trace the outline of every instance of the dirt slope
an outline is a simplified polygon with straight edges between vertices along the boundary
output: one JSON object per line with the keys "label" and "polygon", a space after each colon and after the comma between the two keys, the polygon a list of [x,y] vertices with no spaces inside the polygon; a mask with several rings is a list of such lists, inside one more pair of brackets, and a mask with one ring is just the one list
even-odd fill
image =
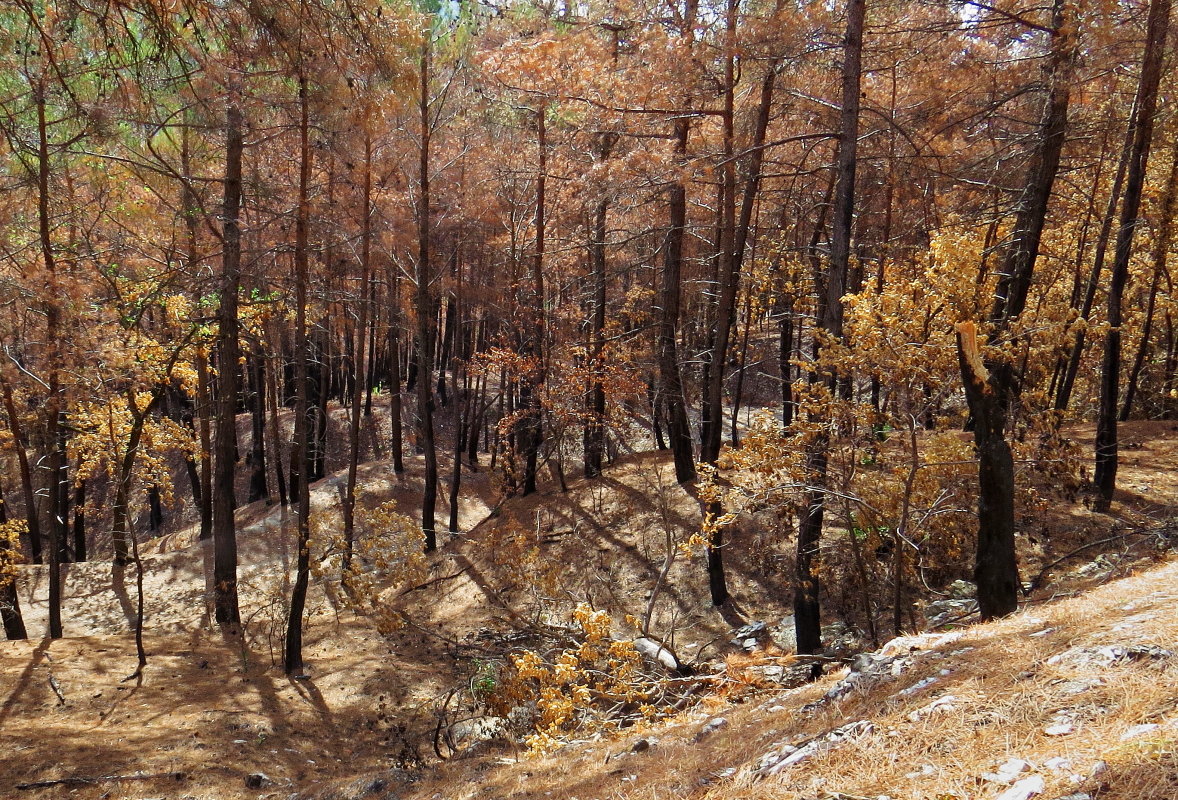
{"label": "dirt slope", "polygon": [[[896,648],[918,647],[911,663],[886,662],[889,678],[811,707],[841,676],[795,690],[771,691],[763,668],[788,663],[779,658],[731,658],[717,695],[663,728],[637,729],[621,739],[578,743],[551,757],[529,760],[513,747],[437,766],[430,744],[440,701],[466,683],[480,660],[500,657],[504,646],[534,626],[564,621],[569,608],[581,601],[609,609],[616,619],[647,615],[685,658],[711,662],[722,654],[732,628],[753,618],[776,622],[789,610],[780,565],[789,548],[776,531],[736,525],[728,560],[736,605],[716,611],[706,603],[699,558],[676,555],[667,566],[667,542],[699,527],[698,502],[675,483],[665,454],[624,457],[600,479],[493,507],[494,487],[485,470],[465,477],[460,536],[445,537],[425,580],[412,591],[389,590],[384,601],[403,610],[410,624],[388,637],[314,590],[306,635],[310,681],[288,681],[277,667],[293,547],[290,520],[280,508],[255,504],[239,511],[245,642],[224,643],[208,618],[208,553],[189,528],[145,547],[149,667],[141,682],[122,681],[136,664],[128,621],[134,609],[134,569],[117,574],[107,561],[70,566],[66,581],[65,640],[0,643],[0,797],[233,800],[240,798],[479,797],[789,797],[991,798],[1008,788],[980,777],[1013,756],[1028,760],[1050,799],[1099,785],[1087,773],[1104,759],[1112,797],[1174,798],[1154,790],[1174,775],[1175,658],[1149,656],[1050,663],[1049,658],[1079,648],[1155,646],[1178,651],[1177,565],[1172,563],[1057,603],[1041,602],[1124,574],[1126,568],[1079,569],[1099,552],[1091,549],[1050,569],[1051,582],[1031,606],[1010,620]],[[1167,524],[1178,498],[1178,440],[1166,425],[1132,424],[1116,524]],[[1051,548],[1025,542],[1024,577],[1079,544],[1109,533],[1109,519],[1076,503],[1053,508]],[[757,774],[758,764],[821,735],[859,721],[873,728],[771,775]],[[362,476],[369,498],[395,497],[410,511],[419,492],[419,463],[403,478],[391,478],[384,463],[372,462]],[[40,568],[24,567],[20,590],[30,631],[44,631],[45,575]],[[315,507],[324,512],[339,502],[340,474],[316,484]],[[1137,724],[1159,724],[1141,739],[1119,739]],[[1065,770],[1045,766],[1055,755],[1073,761]],[[25,790],[17,785],[66,779],[70,782]],[[1048,737],[1044,729],[1073,724],[1068,734]],[[703,727],[718,716],[727,722],[701,737]],[[1072,695],[1069,691],[1095,677],[1099,682]]]}
{"label": "dirt slope", "polygon": [[[735,703],[716,698],[680,718],[612,740],[576,743],[550,756],[509,763],[490,757],[449,763],[443,771],[393,795],[404,800],[498,798],[717,798],[959,800],[1036,795],[1004,795],[1022,781],[1045,798],[1173,800],[1178,792],[1178,559],[1066,600],[1031,605],[1007,620],[939,634],[905,637],[814,684],[790,690],[750,692]],[[755,680],[755,663],[731,670],[731,681]],[[1009,781],[1001,767],[1014,758],[1027,762],[1011,768]]]}

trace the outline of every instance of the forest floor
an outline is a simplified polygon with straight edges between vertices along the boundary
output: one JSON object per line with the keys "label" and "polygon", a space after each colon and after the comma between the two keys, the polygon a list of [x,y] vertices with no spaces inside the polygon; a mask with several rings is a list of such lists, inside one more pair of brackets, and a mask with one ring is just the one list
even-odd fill
{"label": "forest floor", "polygon": [[[622,457],[598,480],[546,486],[539,495],[495,506],[496,491],[486,470],[464,476],[458,535],[444,536],[419,586],[384,597],[408,623],[390,635],[340,605],[316,582],[306,626],[307,679],[289,680],[281,672],[281,647],[294,546],[289,511],[259,502],[238,510],[244,638],[226,642],[211,621],[208,596],[211,549],[190,526],[144,545],[147,668],[140,679],[126,679],[134,670],[135,570],[100,561],[69,566],[65,582],[65,639],[0,643],[0,799],[286,798],[295,793],[324,800],[370,797],[836,797],[996,797],[1002,784],[977,777],[1010,757],[1028,758],[1037,773],[1049,754],[1041,730],[1070,702],[1057,688],[1075,677],[1064,667],[1043,668],[1050,656],[1088,646],[1149,644],[1176,649],[1178,563],[1150,552],[1149,537],[1113,539],[1111,533],[1166,527],[1178,513],[1178,432],[1172,422],[1123,425],[1124,456],[1114,517],[1092,514],[1081,501],[1053,503],[1042,529],[1028,534],[1020,549],[1024,581],[1050,566],[1045,584],[1012,619],[914,645],[922,653],[942,652],[875,690],[789,714],[822,697],[847,670],[801,688],[772,688],[760,680],[740,681],[741,691],[721,693],[659,728],[635,728],[622,738],[577,744],[553,756],[530,760],[512,746],[438,766],[432,745],[446,697],[467,687],[481,666],[545,625],[566,622],[569,605],[582,601],[622,618],[651,616],[651,630],[674,632],[670,642],[684,659],[704,663],[727,655],[730,669],[765,665],[730,653],[731,630],[750,620],[781,621],[790,611],[774,562],[788,556],[774,531],[736,525],[727,565],[735,603],[718,610],[707,604],[699,558],[675,558],[660,591],[650,596],[671,538],[699,528],[699,502],[675,483],[666,454],[640,453]],[[1125,798],[1178,797],[1175,727],[1178,657],[1137,659],[1083,697],[1075,728],[1051,753],[1072,759],[1073,766],[1043,775],[1057,796],[1100,761],[1154,787],[1173,777],[1175,792],[1099,795]],[[757,759],[791,742],[799,746],[842,723],[870,719],[878,735],[857,737],[847,760],[824,755],[774,777],[757,770]],[[408,473],[395,479],[381,460],[363,466],[361,481],[369,498],[395,497],[407,512],[420,492],[420,459],[407,459]],[[30,633],[45,630],[45,569],[23,566],[20,593]],[[897,701],[896,690],[940,674],[932,666],[955,673],[947,714],[920,711],[951,689],[916,690]],[[321,512],[337,506],[344,479],[339,472],[314,485],[314,507]],[[1120,736],[1137,724],[1160,724],[1147,749],[1119,745]],[[701,726],[721,714],[729,724],[701,737]],[[844,783],[822,782],[832,767],[849,776]],[[968,724],[956,740],[949,722]],[[1091,430],[1073,434],[1086,447]],[[905,746],[883,753],[880,743]]]}

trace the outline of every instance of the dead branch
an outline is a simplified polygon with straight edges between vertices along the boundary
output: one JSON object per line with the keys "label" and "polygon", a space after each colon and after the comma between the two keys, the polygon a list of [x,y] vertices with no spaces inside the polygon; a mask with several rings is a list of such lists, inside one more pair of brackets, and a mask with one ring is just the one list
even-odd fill
{"label": "dead branch", "polygon": [[138,773],[123,775],[112,775],[87,777],[77,776],[16,784],[15,788],[23,790],[49,788],[60,786],[86,786],[109,782],[154,780],[163,778],[181,781],[188,776],[182,772],[169,772],[165,773]]}
{"label": "dead branch", "polygon": [[54,675],[51,672],[48,677],[48,681],[50,686],[58,698],[60,705],[66,705],[66,699],[60,686]]}

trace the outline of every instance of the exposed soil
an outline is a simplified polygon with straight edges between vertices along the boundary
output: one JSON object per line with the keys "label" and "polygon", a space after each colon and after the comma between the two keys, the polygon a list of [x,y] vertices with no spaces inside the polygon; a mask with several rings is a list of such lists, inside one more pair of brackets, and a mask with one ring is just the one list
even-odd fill
{"label": "exposed soil", "polygon": [[[394,634],[379,634],[371,621],[336,606],[319,583],[313,589],[306,628],[308,680],[289,680],[282,674],[280,650],[293,556],[293,526],[286,510],[255,503],[238,511],[244,641],[225,642],[210,619],[208,584],[212,553],[190,525],[144,545],[148,667],[140,680],[124,680],[134,669],[135,570],[100,561],[68,566],[65,582],[65,639],[0,643],[0,798],[197,798],[204,800],[287,796],[322,786],[321,797],[383,796],[406,775],[436,762],[432,744],[440,701],[467,682],[480,659],[498,658],[513,639],[541,625],[562,622],[577,601],[608,609],[616,619],[647,616],[683,658],[706,660],[721,654],[732,628],[754,618],[775,623],[788,613],[789,593],[774,562],[789,556],[776,531],[736,525],[727,558],[735,604],[717,611],[707,603],[700,558],[676,555],[651,603],[651,593],[668,552],[667,541],[699,528],[699,502],[675,483],[668,456],[648,453],[621,457],[599,481],[572,481],[566,493],[551,484],[539,495],[495,507],[496,490],[486,470],[464,476],[459,535],[446,537],[430,561],[430,577],[411,590],[389,589],[384,601],[401,609],[409,623]],[[1123,425],[1122,488],[1112,516],[1091,514],[1080,492],[1073,503],[1055,499],[1043,530],[1028,532],[1020,552],[1025,580],[1052,563],[1036,601],[1079,591],[1128,573],[1152,547],[1150,537],[1121,534],[1166,525],[1178,507],[1178,431],[1172,423],[1142,422]],[[619,780],[626,769],[593,770],[578,785],[556,761],[500,766],[495,759],[513,761],[521,754],[506,750],[494,756],[451,764],[428,781],[395,791],[454,796],[454,784],[476,776],[490,796],[650,796]],[[393,496],[406,512],[415,507],[422,465],[413,457],[406,475],[395,478],[382,460],[365,465],[361,478],[369,503]],[[27,625],[34,635],[45,629],[45,569],[22,566],[20,593]],[[641,785],[659,781],[681,797],[711,791],[700,770],[675,780],[665,758]],[[314,504],[321,511],[337,504],[344,482],[342,472],[315,485]],[[1105,550],[1130,555],[1098,573],[1077,570]],[[567,763],[596,763],[623,745],[606,741]],[[73,782],[23,790],[17,785],[63,779]],[[667,731],[688,749],[695,733]],[[1091,430],[1079,429],[1075,437],[1088,449]],[[247,787],[247,777],[264,772],[262,786]],[[1078,548],[1103,539],[1109,540],[1055,563]]]}

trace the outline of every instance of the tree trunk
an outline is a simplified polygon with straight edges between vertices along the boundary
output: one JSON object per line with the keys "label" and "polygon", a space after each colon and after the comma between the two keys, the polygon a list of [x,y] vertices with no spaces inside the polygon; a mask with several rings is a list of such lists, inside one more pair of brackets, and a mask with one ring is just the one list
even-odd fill
{"label": "tree trunk", "polygon": [[308,450],[307,481],[314,482],[323,479],[326,474],[326,462],[328,419],[328,407],[331,391],[331,366],[332,356],[328,328],[330,321],[325,319],[318,322],[309,336],[310,354],[308,368],[308,411],[310,422]]}
{"label": "tree trunk", "polygon": [[[596,477],[601,474],[605,443],[605,418],[606,404],[605,393],[601,378],[604,328],[606,316],[606,245],[608,200],[602,199],[597,204],[594,212],[589,253],[592,276],[593,310],[590,325],[590,340],[588,356],[591,377],[586,399],[587,419],[584,432],[584,473],[586,477]],[[601,159],[608,157],[608,146],[603,144]]]}
{"label": "tree trunk", "polygon": [[158,534],[163,525],[163,513],[161,493],[158,486],[150,485],[147,490],[149,510],[148,523],[148,530],[153,534]]}
{"label": "tree trunk", "polygon": [[735,35],[739,0],[728,0],[727,19],[723,123],[724,140],[721,202],[718,209],[717,264],[718,295],[709,338],[712,344],[704,390],[705,408],[700,457],[701,462],[712,464],[718,457],[721,445],[723,422],[723,390],[726,361],[738,289],[740,264],[735,248],[736,224],[736,166],[734,154],[735,120]]}
{"label": "tree trunk", "polygon": [[267,477],[265,450],[266,388],[265,371],[265,360],[261,344],[257,342],[253,347],[248,361],[249,377],[249,393],[248,400],[251,418],[251,448],[248,460],[250,471],[248,502],[264,499],[269,503],[270,499]]}
{"label": "tree trunk", "polygon": [[[966,321],[958,325],[958,352],[968,407],[973,421],[979,473],[979,527],[974,573],[981,616],[987,620],[1008,614],[1016,609],[1019,580],[1015,551],[1013,460],[1005,432],[1009,408],[1017,392],[1015,366],[1005,359],[986,363],[981,356],[975,324]],[[1075,45],[1074,21],[1067,18],[1065,0],[1057,0],[1053,17],[1053,32],[1048,77],[1050,89],[1025,191],[1004,256],[989,320],[994,336],[1002,336],[1025,307],[1041,237],[1065,139]]]}
{"label": "tree trunk", "polygon": [[88,556],[85,520],[86,480],[82,479],[76,483],[73,503],[74,515],[73,524],[74,556],[77,562],[85,562]]}
{"label": "tree trunk", "polygon": [[3,393],[3,400],[17,458],[21,480],[30,547],[31,560],[35,564],[42,564],[42,545],[39,520],[36,501],[36,493],[22,429],[13,398],[11,387],[7,380],[0,378],[0,389]]}
{"label": "tree trunk", "polygon": [[[664,268],[660,304],[662,312],[659,325],[659,370],[660,384],[656,397],[663,407],[669,442],[673,455],[677,482],[683,485],[696,479],[696,472],[691,433],[681,375],[677,341],[680,317],[683,250],[686,230],[687,208],[686,187],[681,176],[670,186],[668,199],[669,225],[664,246]],[[690,121],[681,118],[675,121],[677,161],[685,161]]]}
{"label": "tree trunk", "polygon": [[[452,293],[447,297],[443,325],[443,334],[438,357],[438,370],[436,388],[440,404],[444,408],[449,405],[446,384],[447,373],[450,368],[450,361],[456,322],[456,302],[454,297]],[[452,264],[457,261],[457,251],[452,255]]]}
{"label": "tree trunk", "polygon": [[[5,575],[0,570],[0,619],[3,623],[7,640],[27,639],[27,633],[20,608],[15,575]],[[19,548],[19,542],[10,540],[4,535],[0,534],[0,566],[15,562],[15,554]],[[0,524],[9,523],[6,501],[0,495]]]}
{"label": "tree trunk", "polygon": [[240,280],[241,233],[239,224],[242,184],[243,120],[237,97],[233,91],[226,112],[226,165],[223,206],[223,267],[218,314],[217,350],[219,371],[212,499],[212,530],[214,542],[214,591],[216,620],[229,635],[240,633],[240,617],[237,588],[237,548],[234,512],[236,504],[234,495],[237,392],[237,366],[239,358],[238,331],[238,296]]}
{"label": "tree trunk", "polygon": [[[267,385],[266,398],[269,405],[269,435],[271,442],[271,462],[274,466],[276,483],[281,507],[286,507],[289,501],[288,490],[283,464],[282,440],[279,413],[278,384],[277,375],[280,362],[280,355],[271,355],[266,357],[263,365],[264,377]],[[280,340],[276,337],[272,340],[276,343]]]}
{"label": "tree trunk", "polygon": [[200,526],[199,539],[203,541],[213,538],[213,529],[212,520],[213,506],[212,477],[213,473],[212,418],[213,402],[208,362],[203,353],[198,352],[195,358],[198,379],[196,407],[199,422],[200,460]]}
{"label": "tree trunk", "polygon": [[730,441],[733,448],[740,448],[740,438],[738,424],[744,385],[748,363],[749,343],[753,320],[752,309],[752,293],[746,291],[743,331],[739,354],[739,369],[733,396],[730,433]]}
{"label": "tree trunk", "polygon": [[979,524],[974,573],[979,607],[983,620],[1010,614],[1017,609],[1019,578],[1015,554],[1014,493],[1014,472],[1012,455],[1005,434],[1009,388],[1013,371],[1009,364],[991,365],[988,370],[981,356],[974,323],[959,323],[957,334],[959,361],[973,425],[978,464],[979,488],[978,510]]}
{"label": "tree trunk", "polygon": [[431,63],[431,33],[426,31],[421,52],[419,98],[421,133],[419,156],[418,239],[418,256],[416,266],[416,290],[415,303],[417,320],[416,355],[417,371],[416,390],[419,444],[423,450],[425,462],[422,508],[422,528],[425,538],[425,549],[428,553],[436,548],[435,520],[438,477],[438,464],[433,422],[432,371],[433,334],[432,327],[436,312],[430,289],[432,280],[430,260],[430,146],[432,130],[430,116],[429,87]]}
{"label": "tree trunk", "polygon": [[542,427],[540,393],[544,378],[544,339],[546,327],[543,269],[545,253],[546,216],[547,144],[545,115],[548,107],[542,103],[536,111],[537,119],[538,168],[536,178],[535,247],[530,285],[524,290],[529,297],[525,303],[529,317],[523,332],[523,353],[532,360],[528,374],[521,375],[519,385],[520,408],[523,412],[517,438],[524,459],[522,495],[526,496],[536,491],[539,453],[542,443]]}
{"label": "tree trunk", "polygon": [[343,502],[343,529],[345,543],[344,566],[350,566],[353,550],[356,487],[360,446],[360,416],[364,393],[365,360],[364,355],[369,312],[368,297],[368,285],[370,280],[372,217],[372,158],[371,135],[366,135],[363,191],[362,195],[363,211],[361,238],[361,278],[358,296],[360,303],[352,364],[352,386],[353,390],[349,426],[349,455],[347,480]]}
{"label": "tree trunk", "polygon": [[[212,472],[211,468],[210,383],[207,360],[202,347],[193,357],[197,373],[197,384],[193,412],[199,419],[200,462],[199,467],[199,490],[197,482],[193,484],[194,499],[200,511],[200,525],[199,540],[206,540],[212,537]],[[185,124],[182,128],[181,153],[182,185],[180,202],[186,230],[185,261],[189,274],[197,274],[199,257],[198,252],[198,224],[199,202],[193,190],[189,140],[190,126]]]}
{"label": "tree trunk", "polygon": [[65,459],[64,446],[64,431],[61,424],[63,415],[63,389],[60,384],[61,356],[59,346],[61,310],[58,306],[58,292],[55,254],[51,239],[49,196],[49,177],[50,171],[45,89],[43,81],[36,91],[38,127],[38,211],[40,244],[47,282],[45,309],[49,369],[45,409],[46,444],[48,448],[48,507],[47,520],[49,568],[48,608],[49,638],[60,638],[62,634],[61,613],[61,546],[65,538],[62,482]]}
{"label": "tree trunk", "polygon": [[1098,512],[1109,512],[1115,489],[1118,460],[1117,408],[1119,399],[1121,355],[1122,298],[1129,276],[1129,264],[1153,135],[1154,121],[1172,0],[1151,0],[1145,49],[1137,96],[1138,115],[1133,133],[1133,143],[1120,219],[1108,296],[1107,324],[1100,382],[1100,407],[1097,426],[1094,481],[1098,494],[1093,507]]}
{"label": "tree trunk", "polygon": [[[830,261],[823,280],[825,292],[819,303],[819,321],[822,329],[832,342],[841,342],[843,334],[843,297],[847,288],[855,198],[861,76],[861,62],[866,8],[864,0],[849,0],[847,8],[847,27],[843,43],[842,94],[839,142],[833,200]],[[797,653],[815,654],[821,651],[820,582],[816,565],[824,520],[829,440],[826,434],[815,436],[807,451],[806,462],[810,488],[806,491],[799,521],[796,560],[794,607]],[[832,374],[824,377],[833,398],[839,377]],[[813,345],[816,365],[821,347],[817,339]],[[818,418],[813,421],[825,428],[826,419]],[[814,372],[811,381],[823,380],[819,373]],[[816,666],[814,672],[816,677],[821,668]]]}
{"label": "tree trunk", "polygon": [[[367,301],[372,317],[367,336],[367,352],[365,376],[364,399],[364,417],[370,417],[372,413],[372,401],[375,385],[382,375],[378,373],[377,342],[377,330],[380,324],[379,306],[377,304],[377,290],[376,281],[370,279],[369,283]],[[371,224],[370,220],[366,216],[366,221]]]}
{"label": "tree trunk", "polygon": [[[1139,108],[1136,101],[1132,108],[1125,138],[1094,253],[1094,260],[1078,318],[1087,323],[1094,304],[1107,251],[1108,241],[1110,237],[1132,149],[1133,133],[1135,129]],[[1082,356],[1087,332],[1086,324],[1076,333],[1062,379],[1057,390],[1054,407],[1058,411],[1064,411],[1068,407]]]}
{"label": "tree trunk", "polygon": [[295,339],[295,384],[296,396],[294,430],[293,472],[297,471],[299,478],[291,481],[296,504],[298,549],[295,584],[292,588],[284,656],[284,667],[287,675],[295,676],[303,672],[302,625],[309,580],[310,503],[309,496],[309,439],[313,434],[309,417],[308,367],[309,345],[307,318],[309,215],[309,185],[312,163],[309,135],[309,103],[306,77],[298,74],[300,118],[299,126],[300,148],[300,174],[294,250],[296,302]]}
{"label": "tree trunk", "polygon": [[450,514],[448,528],[451,534],[459,534],[459,515],[462,463],[462,455],[466,436],[475,435],[472,417],[472,393],[468,390],[463,390],[460,394],[456,389],[454,401],[454,446],[449,497]]}
{"label": "tree trunk", "polygon": [[1178,138],[1171,147],[1171,166],[1163,195],[1162,206],[1156,228],[1151,255],[1153,271],[1140,344],[1131,370],[1126,383],[1126,391],[1120,414],[1120,422],[1129,420],[1139,380],[1149,349],[1152,327],[1161,277],[1167,270],[1167,257],[1173,233],[1173,218],[1178,209]]}

